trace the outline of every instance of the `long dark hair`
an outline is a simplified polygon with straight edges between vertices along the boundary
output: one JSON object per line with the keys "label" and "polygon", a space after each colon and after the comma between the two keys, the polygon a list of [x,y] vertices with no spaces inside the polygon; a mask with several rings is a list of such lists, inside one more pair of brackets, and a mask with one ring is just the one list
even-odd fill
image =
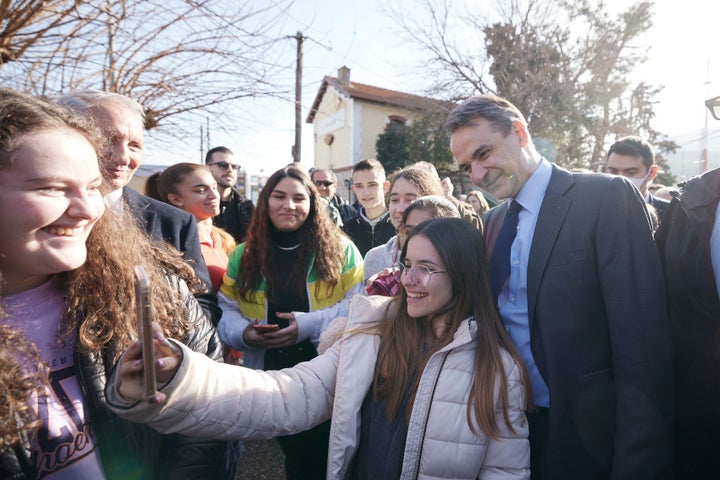
{"label": "long dark hair", "polygon": [[[266,294],[268,298],[283,284],[298,285],[305,285],[307,281],[307,269],[312,257],[318,280],[323,280],[329,287],[326,293],[329,297],[340,280],[344,255],[341,233],[324,212],[316,189],[307,174],[296,166],[287,166],[277,171],[270,177],[261,191],[253,215],[241,261],[240,272],[236,287],[241,298],[251,302],[252,293],[258,290],[262,279],[266,281]],[[269,215],[269,202],[270,196],[279,183],[286,178],[298,181],[305,189],[311,202],[308,216],[299,230],[299,241],[301,245],[298,251],[299,258],[308,260],[306,262],[297,262],[288,280],[282,282],[274,277],[275,266],[274,262],[272,234],[274,228]],[[316,296],[319,292],[320,282],[316,282]]]}
{"label": "long dark hair", "polygon": [[474,432],[476,426],[491,438],[498,438],[500,433],[495,416],[495,397],[499,397],[507,426],[512,429],[507,410],[507,372],[503,366],[502,350],[507,351],[522,371],[527,398],[529,398],[529,382],[522,366],[522,362],[506,332],[495,308],[488,276],[485,245],[481,233],[469,222],[456,218],[444,218],[426,221],[415,227],[409,235],[402,252],[403,259],[411,239],[421,235],[430,241],[443,261],[452,285],[452,300],[441,313],[448,314],[447,327],[436,343],[427,349],[423,342],[431,332],[431,318],[411,318],[407,312],[407,297],[403,288],[397,300],[398,313],[380,324],[381,341],[373,385],[374,394],[388,399],[388,418],[395,418],[405,392],[410,389],[412,406],[422,370],[432,355],[451,342],[461,323],[472,316],[478,328],[478,346],[475,358],[472,384],[467,407],[467,421]]}

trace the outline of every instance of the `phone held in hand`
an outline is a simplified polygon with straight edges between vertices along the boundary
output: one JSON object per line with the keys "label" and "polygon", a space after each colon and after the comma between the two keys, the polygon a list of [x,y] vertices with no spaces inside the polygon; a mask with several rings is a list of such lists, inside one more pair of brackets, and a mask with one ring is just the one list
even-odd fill
{"label": "phone held in hand", "polygon": [[252,326],[257,332],[262,333],[267,332],[271,332],[279,330],[279,325],[275,324],[263,323],[253,323]]}
{"label": "phone held in hand", "polygon": [[278,328],[281,329],[287,328],[289,325],[289,320],[284,318],[282,318],[276,315],[276,312],[269,312],[268,317],[268,324],[273,324],[278,325]]}
{"label": "phone held in hand", "polygon": [[137,324],[138,334],[142,344],[143,376],[143,395],[146,401],[150,402],[154,402],[157,392],[157,383],[155,367],[155,355],[153,346],[152,323],[152,311],[150,299],[150,282],[146,272],[143,266],[135,266],[135,284]]}

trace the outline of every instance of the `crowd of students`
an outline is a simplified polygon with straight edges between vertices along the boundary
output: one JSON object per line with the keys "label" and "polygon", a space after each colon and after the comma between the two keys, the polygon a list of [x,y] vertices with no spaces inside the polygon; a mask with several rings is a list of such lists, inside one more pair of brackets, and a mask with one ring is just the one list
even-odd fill
{"label": "crowd of students", "polygon": [[[619,170],[634,155],[635,138],[613,146],[607,156],[618,176],[568,172],[543,159],[534,148],[523,115],[507,100],[489,95],[470,98],[451,111],[447,125],[454,157],[473,182],[503,202],[491,210],[481,191],[469,192],[464,203],[451,195],[432,166],[421,162],[387,175],[379,161],[357,161],[351,175],[356,207],[335,195],[335,172],[290,165],[271,174],[254,206],[234,188],[239,166],[225,146],[209,150],[205,165],[180,163],[154,176],[146,197],[126,187],[143,158],[143,107],[125,96],[102,92],[76,92],[52,102],[0,88],[0,398],[0,478],[235,478],[241,439],[277,438],[283,448],[286,478],[613,479],[707,478],[714,472],[713,447],[720,442],[714,403],[702,395],[704,373],[713,374],[720,354],[712,314],[719,310],[715,221],[697,209],[718,206],[713,174],[690,182],[687,191],[663,209],[656,248],[646,183],[656,169],[630,183]],[[149,272],[159,390],[150,402],[143,391],[145,370],[136,326],[135,266]],[[682,303],[693,294],[681,286],[700,272],[699,301]]]}

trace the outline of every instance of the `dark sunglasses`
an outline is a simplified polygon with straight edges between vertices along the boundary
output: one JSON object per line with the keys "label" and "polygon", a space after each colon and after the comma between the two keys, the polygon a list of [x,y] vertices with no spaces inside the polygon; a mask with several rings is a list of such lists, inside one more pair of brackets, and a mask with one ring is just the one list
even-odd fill
{"label": "dark sunglasses", "polygon": [[323,186],[328,187],[334,184],[334,182],[330,181],[314,181],[314,184],[319,187],[319,186]]}
{"label": "dark sunglasses", "polygon": [[207,165],[215,165],[225,170],[232,168],[232,170],[237,170],[241,167],[238,165],[232,164],[225,162],[214,162]]}

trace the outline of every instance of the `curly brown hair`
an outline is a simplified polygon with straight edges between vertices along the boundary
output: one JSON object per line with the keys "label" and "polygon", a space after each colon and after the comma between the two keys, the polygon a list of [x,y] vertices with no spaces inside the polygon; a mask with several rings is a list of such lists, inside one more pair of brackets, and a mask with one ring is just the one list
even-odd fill
{"label": "curly brown hair", "polygon": [[[44,387],[47,382],[47,368],[41,360],[36,345],[30,342],[21,334],[6,324],[0,323],[0,396],[3,400],[0,404],[0,451],[20,443],[23,437],[31,436],[40,425],[40,420],[36,418],[35,414],[28,401],[34,391],[41,395],[46,391]],[[0,310],[0,321],[5,315]]]}
{"label": "curly brown hair", "polygon": [[[169,275],[177,276],[190,285],[193,293],[203,287],[190,266],[181,258],[181,254],[165,243],[152,241],[136,226],[129,213],[122,222],[110,212],[105,213],[94,227],[87,241],[87,260],[80,268],[61,274],[67,293],[67,309],[63,319],[60,339],[77,334],[76,350],[83,352],[103,352],[113,363],[138,336],[135,319],[134,265],[144,265],[151,282],[151,302],[154,321],[160,324],[165,336],[184,340],[193,326],[187,319],[187,307],[172,283],[167,280]],[[19,442],[23,435],[31,434],[40,426],[28,402],[32,391],[41,396],[45,394],[47,383],[47,370],[40,359],[38,348],[21,334],[2,322],[4,315],[0,310],[0,397],[8,401],[0,404],[0,449]]]}
{"label": "curly brown hair", "polygon": [[[275,270],[271,233],[273,229],[269,214],[269,203],[270,195],[281,180],[289,178],[301,183],[310,198],[310,210],[307,218],[300,228],[300,237],[299,258],[308,258],[308,263],[298,262],[290,276],[288,284],[299,285],[306,283],[307,269],[310,259],[314,257],[314,264],[318,279],[324,281],[328,286],[327,296],[331,295],[341,276],[344,253],[341,232],[324,212],[317,190],[306,173],[294,166],[288,166],[273,173],[260,193],[252,218],[240,267],[240,273],[243,278],[238,278],[236,288],[241,298],[250,301],[253,292],[257,291],[262,280],[266,280],[266,292],[269,298],[273,291],[279,287],[280,282],[271,275]],[[320,282],[316,282],[316,294],[319,293]]]}
{"label": "curly brown hair", "polygon": [[87,241],[87,261],[79,268],[65,274],[67,290],[66,334],[78,333],[77,348],[81,351],[97,351],[111,347],[110,353],[115,360],[136,337],[135,310],[134,267],[142,264],[146,269],[151,285],[151,300],[153,321],[158,322],[167,336],[181,340],[186,337],[191,326],[187,321],[187,307],[174,286],[168,282],[168,276],[173,275],[185,281],[193,293],[200,291],[204,288],[191,267],[182,258],[182,254],[165,243],[153,241],[138,227],[131,213],[125,211],[123,219],[116,218],[113,211],[107,211],[96,224]]}
{"label": "curly brown hair", "polygon": [[68,128],[84,136],[97,152],[103,147],[104,139],[99,129],[89,120],[65,108],[31,96],[17,92],[8,88],[0,88],[0,168],[6,168],[12,164],[12,156],[22,137],[35,131],[54,128]]}

